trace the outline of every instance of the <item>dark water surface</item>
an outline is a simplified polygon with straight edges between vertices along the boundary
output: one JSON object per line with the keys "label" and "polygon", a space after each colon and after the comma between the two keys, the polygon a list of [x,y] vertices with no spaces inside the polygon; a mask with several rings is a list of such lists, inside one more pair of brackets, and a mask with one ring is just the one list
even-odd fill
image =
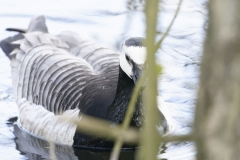
{"label": "dark water surface", "polygon": [[[144,16],[141,5],[136,11],[128,11],[126,8],[126,1],[120,0],[93,0],[89,1],[83,0],[37,0],[33,1],[29,0],[0,0],[0,39],[16,34],[14,33],[5,31],[6,27],[27,28],[32,16],[43,15],[47,16],[47,24],[49,27],[49,32],[55,34],[65,30],[70,30],[79,33],[79,35],[114,49],[119,50],[121,42],[128,37],[133,36],[140,36],[144,37]],[[194,106],[196,99],[196,90],[198,87],[199,64],[202,50],[202,43],[204,39],[204,25],[206,17],[206,13],[205,6],[206,0],[184,0],[180,13],[169,35],[165,40],[157,55],[158,63],[162,64],[164,68],[164,73],[159,80],[160,84],[159,89],[160,93],[167,104],[174,126],[173,134],[179,135],[188,133],[191,131],[194,113]],[[15,123],[18,112],[12,92],[12,83],[10,62],[0,49],[0,160],[49,159],[49,143],[31,136],[19,130]],[[194,144],[189,142],[183,143],[166,143],[159,151],[159,158],[174,160],[193,160],[196,153]],[[57,159],[88,160],[108,160],[110,152],[98,151],[80,150],[65,146],[55,146]],[[171,20],[178,1],[174,0],[165,0],[162,4],[162,11],[159,18],[158,30],[164,32]],[[121,155],[121,159],[128,160],[134,159],[134,152],[127,151],[123,151]]]}

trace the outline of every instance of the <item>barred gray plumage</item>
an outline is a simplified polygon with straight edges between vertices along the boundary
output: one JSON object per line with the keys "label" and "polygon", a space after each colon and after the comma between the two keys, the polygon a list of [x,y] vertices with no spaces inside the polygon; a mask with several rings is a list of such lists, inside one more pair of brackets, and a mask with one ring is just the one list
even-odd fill
{"label": "barred gray plumage", "polygon": [[[90,138],[85,135],[76,133],[76,125],[65,122],[60,119],[61,116],[69,116],[73,118],[79,118],[79,112],[84,113],[97,118],[108,120],[115,124],[121,123],[125,114],[130,97],[141,70],[145,62],[145,49],[142,45],[143,38],[138,37],[132,38],[127,41],[131,42],[123,46],[123,51],[119,53],[90,41],[82,38],[73,32],[63,32],[58,35],[49,35],[43,15],[32,19],[31,23],[25,33],[21,33],[17,35],[1,41],[0,45],[7,56],[11,59],[13,85],[13,91],[19,110],[19,116],[18,123],[21,129],[37,137],[44,139],[49,139],[56,143],[71,145],[81,145],[103,147],[109,146],[95,137]],[[164,101],[159,97],[161,124],[161,130],[166,133],[172,130],[171,120],[166,110]],[[141,124],[141,114],[142,96],[140,92],[136,105],[136,108],[132,120],[131,125],[139,127]]]}

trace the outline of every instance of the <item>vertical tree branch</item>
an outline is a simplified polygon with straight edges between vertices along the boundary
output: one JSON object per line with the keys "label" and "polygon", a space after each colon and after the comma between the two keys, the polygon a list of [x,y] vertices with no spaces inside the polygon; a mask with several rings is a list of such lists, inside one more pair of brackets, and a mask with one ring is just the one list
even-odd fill
{"label": "vertical tree branch", "polygon": [[197,158],[199,160],[215,160],[222,159],[220,160],[239,159],[240,155],[240,136],[239,132],[240,112],[240,76],[239,72],[240,66],[240,18],[239,14],[240,4],[240,0],[209,0],[209,17],[207,35],[204,47],[204,51],[201,68],[200,85],[196,109],[194,129],[195,139],[198,151]]}
{"label": "vertical tree branch", "polygon": [[147,66],[146,70],[148,79],[147,83],[147,87],[144,96],[145,117],[146,121],[143,125],[143,130],[141,139],[140,143],[142,147],[139,151],[138,154],[138,159],[144,160],[148,159],[153,160],[157,158],[158,148],[159,150],[160,137],[158,132],[157,131],[156,126],[159,121],[157,106],[157,96],[158,92],[157,87],[157,69],[155,59],[155,51],[154,53],[156,31],[157,17],[159,4],[159,0],[147,0],[146,3],[145,9],[146,21],[146,36],[147,58]]}

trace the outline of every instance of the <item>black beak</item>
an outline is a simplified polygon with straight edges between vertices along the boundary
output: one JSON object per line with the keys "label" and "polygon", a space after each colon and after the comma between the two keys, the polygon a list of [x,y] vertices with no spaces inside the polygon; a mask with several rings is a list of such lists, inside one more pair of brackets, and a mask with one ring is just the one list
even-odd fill
{"label": "black beak", "polygon": [[142,66],[140,66],[135,63],[133,63],[133,74],[132,78],[135,84],[136,84],[141,74],[142,68]]}

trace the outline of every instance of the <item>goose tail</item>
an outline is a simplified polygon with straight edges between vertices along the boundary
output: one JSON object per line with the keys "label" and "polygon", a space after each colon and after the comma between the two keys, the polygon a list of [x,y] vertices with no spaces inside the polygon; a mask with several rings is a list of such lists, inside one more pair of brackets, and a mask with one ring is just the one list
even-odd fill
{"label": "goose tail", "polygon": [[0,46],[3,51],[7,57],[11,59],[11,53],[16,49],[20,48],[20,45],[22,41],[25,37],[23,36],[27,33],[33,32],[37,31],[45,33],[48,33],[48,29],[45,22],[45,17],[43,16],[39,16],[32,18],[32,19],[27,30],[23,29],[15,28],[8,28],[5,30],[10,31],[14,31],[19,33],[15,35],[7,38],[0,41]]}
{"label": "goose tail", "polygon": [[17,40],[22,40],[24,38],[23,34],[20,33],[14,36],[10,37],[9,37],[0,41],[0,46],[3,51],[8,58],[11,59],[11,56],[10,55],[12,51],[20,47],[20,44],[16,43],[13,43],[19,41]]}
{"label": "goose tail", "polygon": [[28,34],[30,32],[39,31],[44,33],[48,33],[48,29],[45,22],[45,18],[42,14],[41,16],[33,17],[31,21],[27,30]]}

